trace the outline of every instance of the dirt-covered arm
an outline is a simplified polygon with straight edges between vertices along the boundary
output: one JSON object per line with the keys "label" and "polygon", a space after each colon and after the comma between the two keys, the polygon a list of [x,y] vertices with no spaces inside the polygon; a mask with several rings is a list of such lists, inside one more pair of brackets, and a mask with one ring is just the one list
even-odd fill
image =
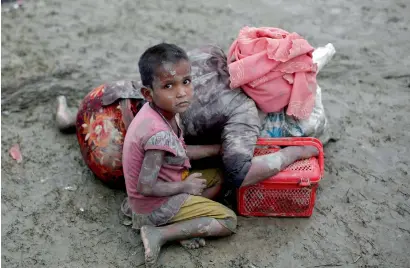
{"label": "dirt-covered arm", "polygon": [[221,145],[188,145],[187,148],[187,156],[188,156],[190,160],[196,160],[208,157],[216,156],[220,154],[221,149]]}
{"label": "dirt-covered arm", "polygon": [[145,196],[158,196],[156,197],[170,196],[185,192],[184,182],[164,182],[158,180],[158,175],[162,165],[163,165],[165,153],[164,151],[156,150],[148,150],[145,155],[139,177],[137,188],[138,192]]}
{"label": "dirt-covered arm", "polygon": [[134,116],[131,110],[131,103],[130,99],[122,99],[120,102],[119,106],[122,113],[123,122],[125,126],[126,131],[134,118]]}

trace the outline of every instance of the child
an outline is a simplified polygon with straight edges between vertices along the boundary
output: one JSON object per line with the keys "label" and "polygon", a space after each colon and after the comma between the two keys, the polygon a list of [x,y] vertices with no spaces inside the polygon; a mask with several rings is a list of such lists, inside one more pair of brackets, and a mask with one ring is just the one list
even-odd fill
{"label": "child", "polygon": [[191,82],[191,67],[187,54],[180,48],[174,45],[162,43],[147,49],[139,60],[139,67],[143,87],[141,91],[144,97],[148,102],[143,106],[130,125],[126,134],[123,150],[123,166],[128,198],[128,204],[132,211],[132,217],[133,227],[140,230],[145,250],[145,261],[147,266],[155,265],[161,246],[169,241],[181,241],[181,244],[191,248],[197,248],[204,245],[202,237],[213,236],[228,236],[235,232],[237,221],[235,213],[226,207],[209,199],[214,197],[220,188],[220,182],[213,176],[205,176],[199,173],[189,174],[190,161],[220,154],[220,145],[200,146],[186,146],[182,137],[182,131],[179,125],[179,114],[188,109],[193,97],[193,88]]}

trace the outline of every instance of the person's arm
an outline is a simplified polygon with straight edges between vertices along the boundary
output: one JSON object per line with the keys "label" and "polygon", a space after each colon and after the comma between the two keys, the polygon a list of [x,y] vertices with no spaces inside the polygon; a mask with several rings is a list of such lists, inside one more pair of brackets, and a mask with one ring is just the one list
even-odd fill
{"label": "person's arm", "polygon": [[190,160],[197,160],[208,157],[216,156],[220,154],[221,149],[221,145],[188,145],[186,151],[187,149],[187,155]]}
{"label": "person's arm", "polygon": [[131,103],[130,99],[122,99],[120,102],[119,106],[122,113],[122,117],[125,128],[127,130],[132,121],[134,117],[134,116],[131,110]]}
{"label": "person's arm", "polygon": [[206,180],[200,178],[203,174],[195,173],[189,176],[185,181],[177,182],[165,182],[158,180],[158,175],[164,161],[165,152],[158,150],[150,150],[146,151],[138,181],[137,190],[139,193],[145,196],[154,196],[158,197],[171,196],[182,193],[186,193],[196,195],[200,195],[206,186]]}
{"label": "person's arm", "polygon": [[138,192],[145,196],[156,196],[158,197],[175,195],[184,192],[184,187],[183,182],[162,182],[157,180],[159,172],[163,164],[165,153],[164,151],[156,150],[148,150],[145,154],[138,182],[137,189]]}

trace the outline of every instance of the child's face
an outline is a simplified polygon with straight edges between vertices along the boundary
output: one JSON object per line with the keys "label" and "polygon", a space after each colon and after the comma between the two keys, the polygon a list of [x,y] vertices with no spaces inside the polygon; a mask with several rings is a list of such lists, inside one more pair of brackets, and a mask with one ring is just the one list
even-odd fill
{"label": "child's face", "polygon": [[153,91],[151,91],[151,101],[157,106],[167,112],[174,114],[181,113],[187,110],[192,100],[193,94],[193,87],[191,83],[191,66],[189,62],[185,60],[180,60],[177,64],[168,63],[164,63],[156,70],[156,74],[153,79]]}

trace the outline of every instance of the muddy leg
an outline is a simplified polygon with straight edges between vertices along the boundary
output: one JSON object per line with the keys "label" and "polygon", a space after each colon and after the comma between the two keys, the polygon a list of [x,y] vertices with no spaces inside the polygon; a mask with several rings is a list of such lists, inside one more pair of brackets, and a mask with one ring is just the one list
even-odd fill
{"label": "muddy leg", "polygon": [[[180,241],[181,246],[182,246],[188,249],[197,249],[206,245],[206,243],[205,239],[201,238],[191,238],[193,239],[184,240]],[[215,185],[204,190],[203,194],[202,192],[202,197],[208,198],[209,199],[214,200],[220,192],[222,187],[222,183],[219,183]]]}
{"label": "muddy leg", "polygon": [[71,132],[75,130],[76,116],[72,113],[67,105],[67,102],[65,96],[61,96],[57,97],[57,103],[56,120],[57,126],[60,131],[65,132]]}
{"label": "muddy leg", "polygon": [[[147,267],[154,267],[155,265],[162,245],[170,241],[187,240],[193,238],[212,236],[215,237],[232,235],[232,231],[227,228],[216,219],[205,217],[199,218],[176,223],[162,227],[143,226],[141,229],[141,235],[145,250],[145,261]],[[236,226],[236,218],[229,218],[225,220],[228,226]]]}
{"label": "muddy leg", "polygon": [[271,177],[275,175],[288,166],[296,161],[303,159],[309,158],[318,155],[318,151],[316,147],[310,146],[289,146],[275,153],[261,156],[254,157],[249,171],[241,186],[246,186],[255,184],[267,178]]}

